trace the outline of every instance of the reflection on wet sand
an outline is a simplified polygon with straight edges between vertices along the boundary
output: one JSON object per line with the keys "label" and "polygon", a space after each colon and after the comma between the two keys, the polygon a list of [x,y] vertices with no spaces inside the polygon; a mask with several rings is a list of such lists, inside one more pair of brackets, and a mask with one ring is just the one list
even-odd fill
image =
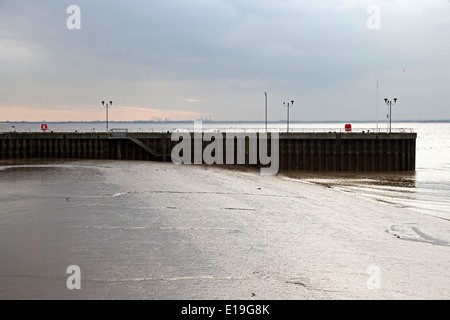
{"label": "reflection on wet sand", "polygon": [[404,191],[412,192],[416,185],[416,172],[400,173],[337,173],[333,172],[327,173],[313,173],[303,172],[283,172],[284,175],[291,178],[307,181],[325,186],[365,186],[382,187],[407,189]]}
{"label": "reflection on wet sand", "polygon": [[417,172],[399,173],[338,173],[282,172],[285,177],[296,180],[338,190],[347,193],[385,203],[439,217],[447,220],[450,218],[449,201],[447,196],[441,194],[443,190],[433,190],[427,183],[419,180]]}

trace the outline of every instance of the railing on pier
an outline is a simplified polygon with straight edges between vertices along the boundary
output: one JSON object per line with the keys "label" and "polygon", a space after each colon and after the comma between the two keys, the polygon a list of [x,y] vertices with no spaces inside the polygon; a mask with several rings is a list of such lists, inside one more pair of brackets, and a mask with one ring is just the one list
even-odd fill
{"label": "railing on pier", "polygon": [[[367,128],[353,128],[352,131],[348,132],[343,128],[290,128],[288,133],[369,133],[377,133],[381,134],[392,133],[415,133],[414,128],[392,128],[391,132],[385,129]],[[111,135],[117,136],[129,133],[161,133],[184,132],[195,132],[195,128],[140,128],[136,129],[126,128],[115,128],[110,130]],[[203,128],[202,132],[226,133],[228,132],[251,133],[287,133],[286,128],[270,128],[266,130],[265,128],[244,128],[233,127],[229,128]],[[59,128],[55,129],[50,128],[46,133],[106,133],[102,130],[88,129],[63,129]],[[12,129],[6,128],[0,128],[0,134],[9,133],[38,133],[43,131],[37,129],[28,129],[16,128]]]}

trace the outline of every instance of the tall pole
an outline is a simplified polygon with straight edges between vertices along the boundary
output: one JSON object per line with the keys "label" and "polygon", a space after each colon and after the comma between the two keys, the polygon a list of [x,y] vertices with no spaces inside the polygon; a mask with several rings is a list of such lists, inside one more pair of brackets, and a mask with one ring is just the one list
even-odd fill
{"label": "tall pole", "polygon": [[[390,117],[389,110],[386,112],[388,112],[386,118],[387,119],[386,126],[387,126],[386,128],[386,132],[389,133],[390,119]],[[386,99],[385,98],[385,102],[388,107],[389,107],[389,103],[388,101],[390,100]]]}
{"label": "tall pole", "polygon": [[392,101],[386,98],[384,100],[386,104],[389,108],[389,133],[393,132],[392,131],[392,105],[395,105],[398,99],[396,98]]}
{"label": "tall pole", "polygon": [[[291,104],[291,108],[293,106],[294,102],[292,99]],[[288,118],[288,125],[290,121]],[[289,109],[289,108],[288,107],[288,109]],[[288,131],[289,133],[289,130]]]}
{"label": "tall pole", "polygon": [[379,91],[379,83],[377,80],[377,93],[376,108],[377,106],[376,121],[377,121],[376,125],[377,133],[379,130],[379,117],[378,119],[379,113],[378,103],[379,93],[378,95]]}
{"label": "tall pole", "polygon": [[110,103],[105,103],[105,101],[102,101],[102,105],[106,107],[106,131],[108,134],[109,130],[109,107],[112,106],[113,102],[111,101],[108,102]]}
{"label": "tall pole", "polygon": [[267,107],[268,109],[267,102],[267,92],[265,92],[265,130],[267,134],[267,132],[268,127],[267,129],[268,124],[267,126],[268,120],[268,112]]}
{"label": "tall pole", "polygon": [[290,114],[289,112],[289,108],[290,108],[288,103],[287,112],[287,131],[289,134],[289,121],[290,123],[289,114]]}
{"label": "tall pole", "polygon": [[109,130],[109,116],[108,107],[109,107],[107,103],[106,105],[106,132],[110,131]]}
{"label": "tall pole", "polygon": [[392,130],[392,101],[390,101],[389,104],[390,113],[388,114],[390,114],[389,119],[390,123],[390,127],[389,131],[391,134]]}
{"label": "tall pole", "polygon": [[290,107],[292,107],[294,103],[293,99],[291,102],[291,103],[292,104],[283,102],[283,105],[287,107],[287,131],[289,134],[289,130],[290,116],[290,110],[289,112]]}

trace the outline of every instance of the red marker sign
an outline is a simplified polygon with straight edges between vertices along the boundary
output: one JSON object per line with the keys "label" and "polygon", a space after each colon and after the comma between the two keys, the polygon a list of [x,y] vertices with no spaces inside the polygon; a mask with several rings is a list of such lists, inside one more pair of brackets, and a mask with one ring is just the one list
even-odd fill
{"label": "red marker sign", "polygon": [[350,124],[346,124],[345,127],[345,131],[347,132],[351,132],[352,130],[352,125]]}

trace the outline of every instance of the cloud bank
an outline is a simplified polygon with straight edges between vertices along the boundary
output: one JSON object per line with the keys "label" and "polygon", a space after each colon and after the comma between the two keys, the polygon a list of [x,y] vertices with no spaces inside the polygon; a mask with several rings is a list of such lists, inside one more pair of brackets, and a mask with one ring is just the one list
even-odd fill
{"label": "cloud bank", "polygon": [[[8,115],[15,111],[25,121],[30,110],[47,113],[57,109],[62,120],[71,120],[74,114],[87,120],[97,120],[101,100],[112,100],[139,120],[176,112],[192,115],[209,114],[216,120],[264,120],[264,91],[268,92],[270,121],[285,119],[284,101],[296,100],[291,112],[291,120],[376,120],[377,84],[379,80],[379,118],[385,117],[384,97],[400,99],[395,108],[395,118],[406,120],[450,119],[450,65],[448,61],[450,50],[450,4],[448,0],[410,1],[207,0],[105,1],[61,1],[1,0],[0,8],[0,120],[10,120]],[[67,29],[67,8],[74,4],[80,7],[81,30]],[[380,29],[368,29],[367,22],[371,15],[367,10],[371,5],[380,8]]]}

